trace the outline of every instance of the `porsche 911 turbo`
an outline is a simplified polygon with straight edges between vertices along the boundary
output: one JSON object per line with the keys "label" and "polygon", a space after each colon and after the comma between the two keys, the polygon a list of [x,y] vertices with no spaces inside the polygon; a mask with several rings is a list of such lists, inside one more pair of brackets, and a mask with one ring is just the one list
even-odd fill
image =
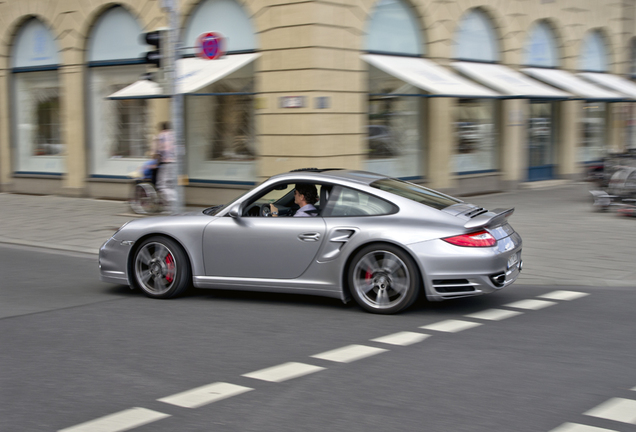
{"label": "porsche 911 turbo", "polygon": [[[522,239],[507,221],[515,209],[499,209],[490,211],[420,185],[374,173],[339,169],[303,169],[273,176],[228,204],[208,208],[200,212],[175,216],[142,218],[126,222],[99,250],[100,277],[104,281],[138,288],[151,298],[171,298],[183,293],[188,287],[310,294],[338,298],[346,303],[352,299],[369,312],[385,314],[396,313],[410,306],[423,293],[431,302],[495,292],[513,283],[522,271]],[[311,197],[313,211],[297,213],[299,190]]]}

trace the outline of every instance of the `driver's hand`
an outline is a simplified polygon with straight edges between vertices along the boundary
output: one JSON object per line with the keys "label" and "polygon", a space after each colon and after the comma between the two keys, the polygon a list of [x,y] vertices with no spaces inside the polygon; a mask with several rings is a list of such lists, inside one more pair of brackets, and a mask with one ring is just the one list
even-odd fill
{"label": "driver's hand", "polygon": [[270,208],[272,217],[277,217],[278,215],[278,211],[277,207],[272,204],[270,204]]}

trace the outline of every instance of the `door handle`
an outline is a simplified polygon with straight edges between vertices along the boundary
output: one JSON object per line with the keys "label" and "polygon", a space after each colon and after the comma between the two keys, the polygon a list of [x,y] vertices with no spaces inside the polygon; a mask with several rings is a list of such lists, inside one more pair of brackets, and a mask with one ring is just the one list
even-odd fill
{"label": "door handle", "polygon": [[320,234],[318,233],[305,233],[299,235],[298,238],[303,241],[318,241],[320,238]]}

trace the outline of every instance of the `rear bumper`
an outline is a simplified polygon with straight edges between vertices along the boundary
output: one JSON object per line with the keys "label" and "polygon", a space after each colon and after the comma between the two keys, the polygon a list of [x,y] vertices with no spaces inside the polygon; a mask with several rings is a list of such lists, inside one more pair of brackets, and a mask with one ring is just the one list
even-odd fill
{"label": "rear bumper", "polygon": [[500,240],[496,246],[485,248],[459,247],[447,243],[441,240],[437,240],[411,245],[411,250],[417,256],[422,271],[424,287],[427,298],[432,301],[436,301],[487,294],[503,289],[516,281],[523,267],[521,252],[522,248],[522,239],[516,232],[509,236]]}

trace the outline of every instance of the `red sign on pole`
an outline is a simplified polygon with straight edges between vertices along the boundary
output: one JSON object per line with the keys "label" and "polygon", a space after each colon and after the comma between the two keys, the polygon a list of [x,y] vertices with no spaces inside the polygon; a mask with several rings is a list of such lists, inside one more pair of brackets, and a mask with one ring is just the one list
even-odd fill
{"label": "red sign on pole", "polygon": [[213,32],[209,32],[203,34],[198,38],[197,43],[198,56],[207,59],[216,59],[222,56],[225,52],[225,42],[223,37],[219,33]]}

